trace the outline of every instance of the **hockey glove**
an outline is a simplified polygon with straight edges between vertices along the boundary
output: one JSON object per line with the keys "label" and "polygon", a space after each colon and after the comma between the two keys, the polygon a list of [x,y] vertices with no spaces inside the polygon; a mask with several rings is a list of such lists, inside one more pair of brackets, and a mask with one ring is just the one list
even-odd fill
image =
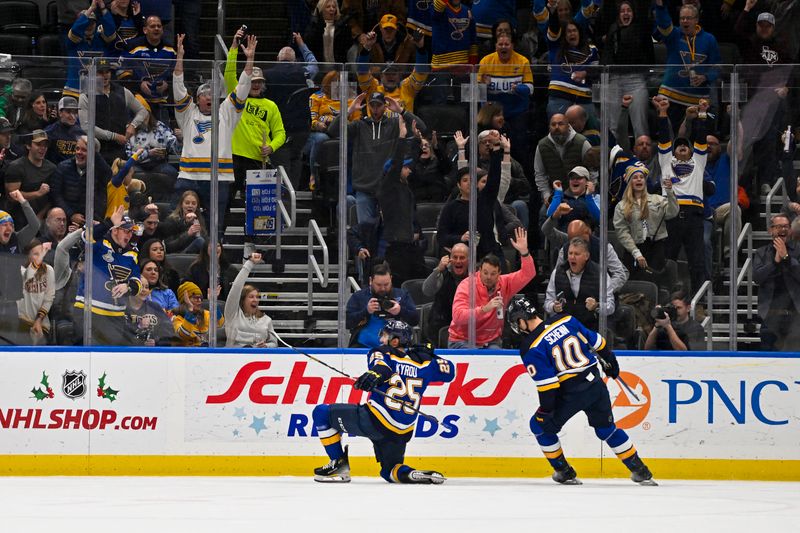
{"label": "hockey glove", "polygon": [[549,411],[544,411],[540,408],[535,412],[534,418],[537,423],[544,433],[557,434],[559,429],[553,420],[553,413]]}
{"label": "hockey glove", "polygon": [[371,391],[378,385],[382,378],[382,376],[376,372],[371,370],[364,373],[355,381],[354,388],[366,391]]}
{"label": "hockey glove", "polygon": [[598,353],[598,358],[602,366],[605,373],[609,378],[614,379],[618,378],[620,371],[619,365],[613,351],[609,349],[605,349],[600,353]]}

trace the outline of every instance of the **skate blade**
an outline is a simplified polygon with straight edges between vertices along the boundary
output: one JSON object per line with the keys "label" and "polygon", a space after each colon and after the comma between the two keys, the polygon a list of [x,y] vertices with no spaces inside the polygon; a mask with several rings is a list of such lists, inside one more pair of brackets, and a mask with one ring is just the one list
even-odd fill
{"label": "skate blade", "polygon": [[429,476],[429,477],[431,484],[443,484],[446,480],[447,478],[442,475],[437,473],[438,474],[433,474]]}
{"label": "skate blade", "polygon": [[581,485],[583,484],[581,480],[577,478],[572,479],[561,482],[556,482],[562,485]]}
{"label": "skate blade", "polygon": [[443,484],[447,478],[442,475],[438,473],[427,473],[415,472],[412,476],[412,483],[419,484],[436,484],[434,485]]}
{"label": "skate blade", "polygon": [[642,486],[658,486],[657,482],[651,479],[649,480],[641,481],[636,483]]}
{"label": "skate blade", "polygon": [[351,477],[348,475],[336,475],[332,476],[314,475],[314,481],[322,483],[348,483],[351,481]]}

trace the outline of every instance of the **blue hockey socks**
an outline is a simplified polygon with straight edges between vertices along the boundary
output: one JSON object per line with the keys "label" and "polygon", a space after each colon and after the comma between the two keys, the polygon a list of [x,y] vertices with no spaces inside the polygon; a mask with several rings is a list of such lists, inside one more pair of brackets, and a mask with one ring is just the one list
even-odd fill
{"label": "blue hockey socks", "polygon": [[312,419],[321,441],[329,458],[333,460],[336,460],[343,456],[344,452],[341,442],[341,434],[331,426],[329,420],[330,406],[326,404],[315,406],[312,415]]}
{"label": "blue hockey socks", "polygon": [[607,443],[612,450],[628,469],[632,471],[637,468],[641,461],[633,444],[626,433],[612,424],[613,425],[603,428],[595,428],[595,432],[598,437]]}
{"label": "blue hockey socks", "polygon": [[536,421],[534,416],[530,421],[530,427],[545,456],[553,468],[558,471],[567,467],[568,463],[565,457],[557,435],[552,433],[545,433]]}

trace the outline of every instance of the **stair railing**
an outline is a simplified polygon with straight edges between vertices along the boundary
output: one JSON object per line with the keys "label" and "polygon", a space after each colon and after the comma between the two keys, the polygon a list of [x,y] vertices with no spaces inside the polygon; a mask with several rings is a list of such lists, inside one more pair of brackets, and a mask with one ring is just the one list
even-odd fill
{"label": "stair railing", "polygon": [[359,291],[361,288],[356,279],[352,276],[348,276],[347,280],[349,289],[351,294]]}
{"label": "stair railing", "polygon": [[[310,219],[308,227],[308,265],[309,263],[307,282],[308,300],[307,315],[310,317],[313,313],[313,283],[315,279],[319,282],[322,287],[327,287],[329,276],[329,254],[327,245],[325,242],[320,229],[315,219]],[[323,256],[323,264],[321,269],[319,263],[314,254],[314,239],[318,240],[322,248]]]}
{"label": "stair railing", "polygon": [[225,43],[221,33],[217,33],[214,40],[215,44],[215,58],[217,61],[221,61],[225,60],[227,56],[228,50]]}
{"label": "stair railing", "polygon": [[690,305],[690,315],[692,320],[696,320],[696,308],[704,296],[706,299],[706,313],[701,325],[706,333],[706,349],[709,351],[713,350],[713,284],[710,280],[706,280],[692,299]]}
{"label": "stair railing", "polygon": [[278,166],[279,182],[279,191],[284,189],[287,191],[289,198],[289,207],[288,212],[284,202],[282,193],[278,194],[277,203],[282,215],[282,219],[286,222],[286,228],[295,227],[296,223],[297,198],[297,194],[282,165]]}
{"label": "stair railing", "polygon": [[[218,0],[217,7],[217,35],[219,36],[225,34],[225,0]],[[227,54],[227,49],[225,46],[223,40],[222,52],[222,56],[216,59],[222,59],[226,58]]]}
{"label": "stair railing", "polygon": [[[753,268],[753,228],[750,223],[746,223],[737,238],[736,250],[732,253],[739,253],[746,239],[747,243],[745,251],[747,257],[738,272],[734,283],[736,295],[746,278],[747,305],[746,310],[748,322],[752,319],[754,313],[752,272]],[[690,314],[692,319],[696,319],[696,307],[703,297],[707,298],[707,310],[706,315],[701,325],[706,332],[706,347],[709,351],[713,350],[713,310],[712,306],[713,298],[712,282],[706,280],[690,303]],[[729,320],[733,321],[738,314],[738,299],[734,299],[730,304],[731,314]]]}
{"label": "stair railing", "polygon": [[785,182],[783,177],[779,177],[771,188],[766,198],[766,222],[768,226],[772,215],[772,204],[774,199],[780,190],[781,206],[784,200],[787,196],[787,191]]}
{"label": "stair railing", "polygon": [[[737,254],[746,238],[747,244],[746,250],[747,256],[737,275],[735,286],[737,295],[739,288],[747,277],[746,289],[747,293],[747,316],[748,320],[752,320],[754,312],[753,291],[753,231],[751,223],[747,223],[743,228],[737,240]],[[732,305],[736,303],[732,301]],[[784,179],[780,178],[781,182]]]}

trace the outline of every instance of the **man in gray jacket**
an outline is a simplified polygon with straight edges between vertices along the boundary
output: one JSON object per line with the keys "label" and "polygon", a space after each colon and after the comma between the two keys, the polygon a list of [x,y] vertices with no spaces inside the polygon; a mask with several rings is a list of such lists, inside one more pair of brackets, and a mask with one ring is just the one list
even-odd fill
{"label": "man in gray jacket", "polygon": [[[543,233],[558,251],[557,257],[554,269],[560,267],[567,262],[566,254],[569,242],[574,238],[580,238],[589,243],[590,257],[599,264],[599,240],[596,236],[592,235],[590,226],[584,220],[575,220],[569,223],[566,233],[558,229],[552,217],[548,217],[542,228]],[[612,244],[607,242],[606,257],[606,265],[609,278],[609,289],[616,294],[629,278],[629,271],[622,263]]]}
{"label": "man in gray jacket", "polygon": [[[377,224],[379,219],[377,194],[384,171],[384,166],[392,157],[399,135],[399,120],[405,120],[409,131],[411,131],[414,120],[418,129],[422,131],[426,129],[424,123],[409,111],[403,110],[397,101],[379,92],[374,92],[369,95],[368,104],[368,116],[348,123],[348,137],[352,145],[352,184],[356,200],[357,219],[359,223],[370,223]],[[367,93],[361,93],[352,101],[345,116],[349,116],[362,106],[367,97]],[[341,114],[329,126],[328,131],[332,138],[338,137]]]}

